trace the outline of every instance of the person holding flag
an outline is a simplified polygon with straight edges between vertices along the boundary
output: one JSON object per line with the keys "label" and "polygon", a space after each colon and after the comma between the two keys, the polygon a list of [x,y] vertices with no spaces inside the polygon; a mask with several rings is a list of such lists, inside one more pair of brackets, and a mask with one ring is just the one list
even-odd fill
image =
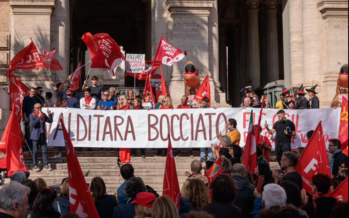
{"label": "person holding flag", "polygon": [[279,110],[277,113],[278,117],[278,121],[274,124],[273,129],[269,129],[269,127],[267,123],[265,125],[265,129],[266,127],[268,133],[272,135],[276,133],[276,153],[277,159],[280,166],[281,159],[284,152],[292,151],[291,150],[291,143],[292,137],[296,136],[296,133],[295,124],[291,121],[286,118],[286,114],[284,110]]}

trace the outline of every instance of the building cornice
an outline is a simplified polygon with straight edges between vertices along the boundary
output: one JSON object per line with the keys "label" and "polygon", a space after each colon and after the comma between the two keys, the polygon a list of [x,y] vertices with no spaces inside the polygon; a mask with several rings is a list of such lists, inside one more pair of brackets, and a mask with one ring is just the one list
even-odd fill
{"label": "building cornice", "polygon": [[167,3],[168,9],[171,13],[171,16],[186,16],[190,15],[201,16],[208,16],[210,15],[210,11],[214,6],[215,0],[167,0]]}
{"label": "building cornice", "polygon": [[39,15],[51,15],[53,9],[55,5],[55,0],[10,0],[9,3],[13,10],[13,13],[17,15],[34,15],[32,14]]}
{"label": "building cornice", "polygon": [[347,18],[348,16],[348,0],[319,0],[318,6],[319,10],[322,14],[322,18],[325,19],[329,18],[330,17],[338,17]]}

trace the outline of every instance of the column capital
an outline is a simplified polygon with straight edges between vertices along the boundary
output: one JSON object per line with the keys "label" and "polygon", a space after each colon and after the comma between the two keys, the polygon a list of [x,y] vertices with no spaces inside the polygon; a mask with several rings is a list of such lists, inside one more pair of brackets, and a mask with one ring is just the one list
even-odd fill
{"label": "column capital", "polygon": [[167,3],[168,9],[171,13],[171,16],[177,16],[175,15],[182,16],[207,16],[207,18],[210,14],[210,10],[214,7],[215,0],[199,0],[195,1],[189,0],[180,0],[182,1],[176,0],[167,0]]}
{"label": "column capital", "polygon": [[265,0],[265,5],[266,5],[268,9],[277,9],[278,5],[281,4],[281,0]]}
{"label": "column capital", "polygon": [[348,0],[336,0],[335,2],[332,0],[319,0],[318,4],[318,8],[321,13],[322,13],[322,17],[323,19],[327,19],[328,17],[332,17],[347,18],[348,16]]}
{"label": "column capital", "polygon": [[262,0],[246,0],[246,3],[248,7],[254,9],[258,9],[260,4],[262,3]]}

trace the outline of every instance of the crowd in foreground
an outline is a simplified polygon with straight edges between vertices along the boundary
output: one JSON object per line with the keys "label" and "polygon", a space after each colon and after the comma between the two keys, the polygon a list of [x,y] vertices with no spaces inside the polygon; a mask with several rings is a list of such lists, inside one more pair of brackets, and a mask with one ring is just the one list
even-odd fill
{"label": "crowd in foreground", "polygon": [[[96,177],[88,184],[92,197],[100,218],[141,218],[145,217],[160,218],[270,218],[335,218],[348,217],[348,202],[339,202],[328,194],[339,186],[348,176],[348,161],[343,160],[342,164],[338,166],[340,160],[335,160],[337,169],[332,169],[333,178],[319,173],[313,177],[311,183],[313,196],[308,195],[303,188],[302,177],[295,169],[298,163],[298,155],[293,152],[284,152],[280,160],[281,172],[271,170],[269,165],[262,152],[258,154],[258,166],[252,176],[242,163],[234,163],[232,159],[228,159],[223,146],[214,158],[222,157],[222,174],[217,176],[210,184],[205,176],[207,170],[215,163],[207,160],[205,169],[201,161],[195,159],[190,166],[191,172],[186,172],[187,179],[182,186],[181,192],[182,196],[179,209],[169,196],[161,196],[151,187],[145,184],[141,178],[134,174],[134,167],[130,164],[124,164],[120,169],[120,173],[125,182],[118,188],[116,195],[107,195],[106,185],[102,178]],[[48,187],[44,179],[28,180],[24,172],[18,172],[11,176],[11,184],[4,185],[0,191],[0,218],[78,218],[78,215],[70,213],[69,188],[69,178],[63,179],[59,197],[54,189]],[[336,141],[331,141],[330,149],[339,155],[340,144]],[[261,176],[265,177],[262,185],[258,183]],[[230,141],[225,136],[221,136],[222,140]]]}

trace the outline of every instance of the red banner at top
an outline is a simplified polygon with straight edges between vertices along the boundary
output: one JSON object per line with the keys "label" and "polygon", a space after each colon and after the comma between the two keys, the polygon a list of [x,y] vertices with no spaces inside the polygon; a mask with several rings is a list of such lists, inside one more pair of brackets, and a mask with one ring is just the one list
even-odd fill
{"label": "red banner at top", "polygon": [[34,69],[45,68],[45,67],[38,51],[36,46],[32,40],[31,42],[27,47],[22,50],[14,57],[10,63],[9,72],[6,74],[7,78],[11,76],[13,72],[19,69],[26,69],[24,70],[30,69]]}

